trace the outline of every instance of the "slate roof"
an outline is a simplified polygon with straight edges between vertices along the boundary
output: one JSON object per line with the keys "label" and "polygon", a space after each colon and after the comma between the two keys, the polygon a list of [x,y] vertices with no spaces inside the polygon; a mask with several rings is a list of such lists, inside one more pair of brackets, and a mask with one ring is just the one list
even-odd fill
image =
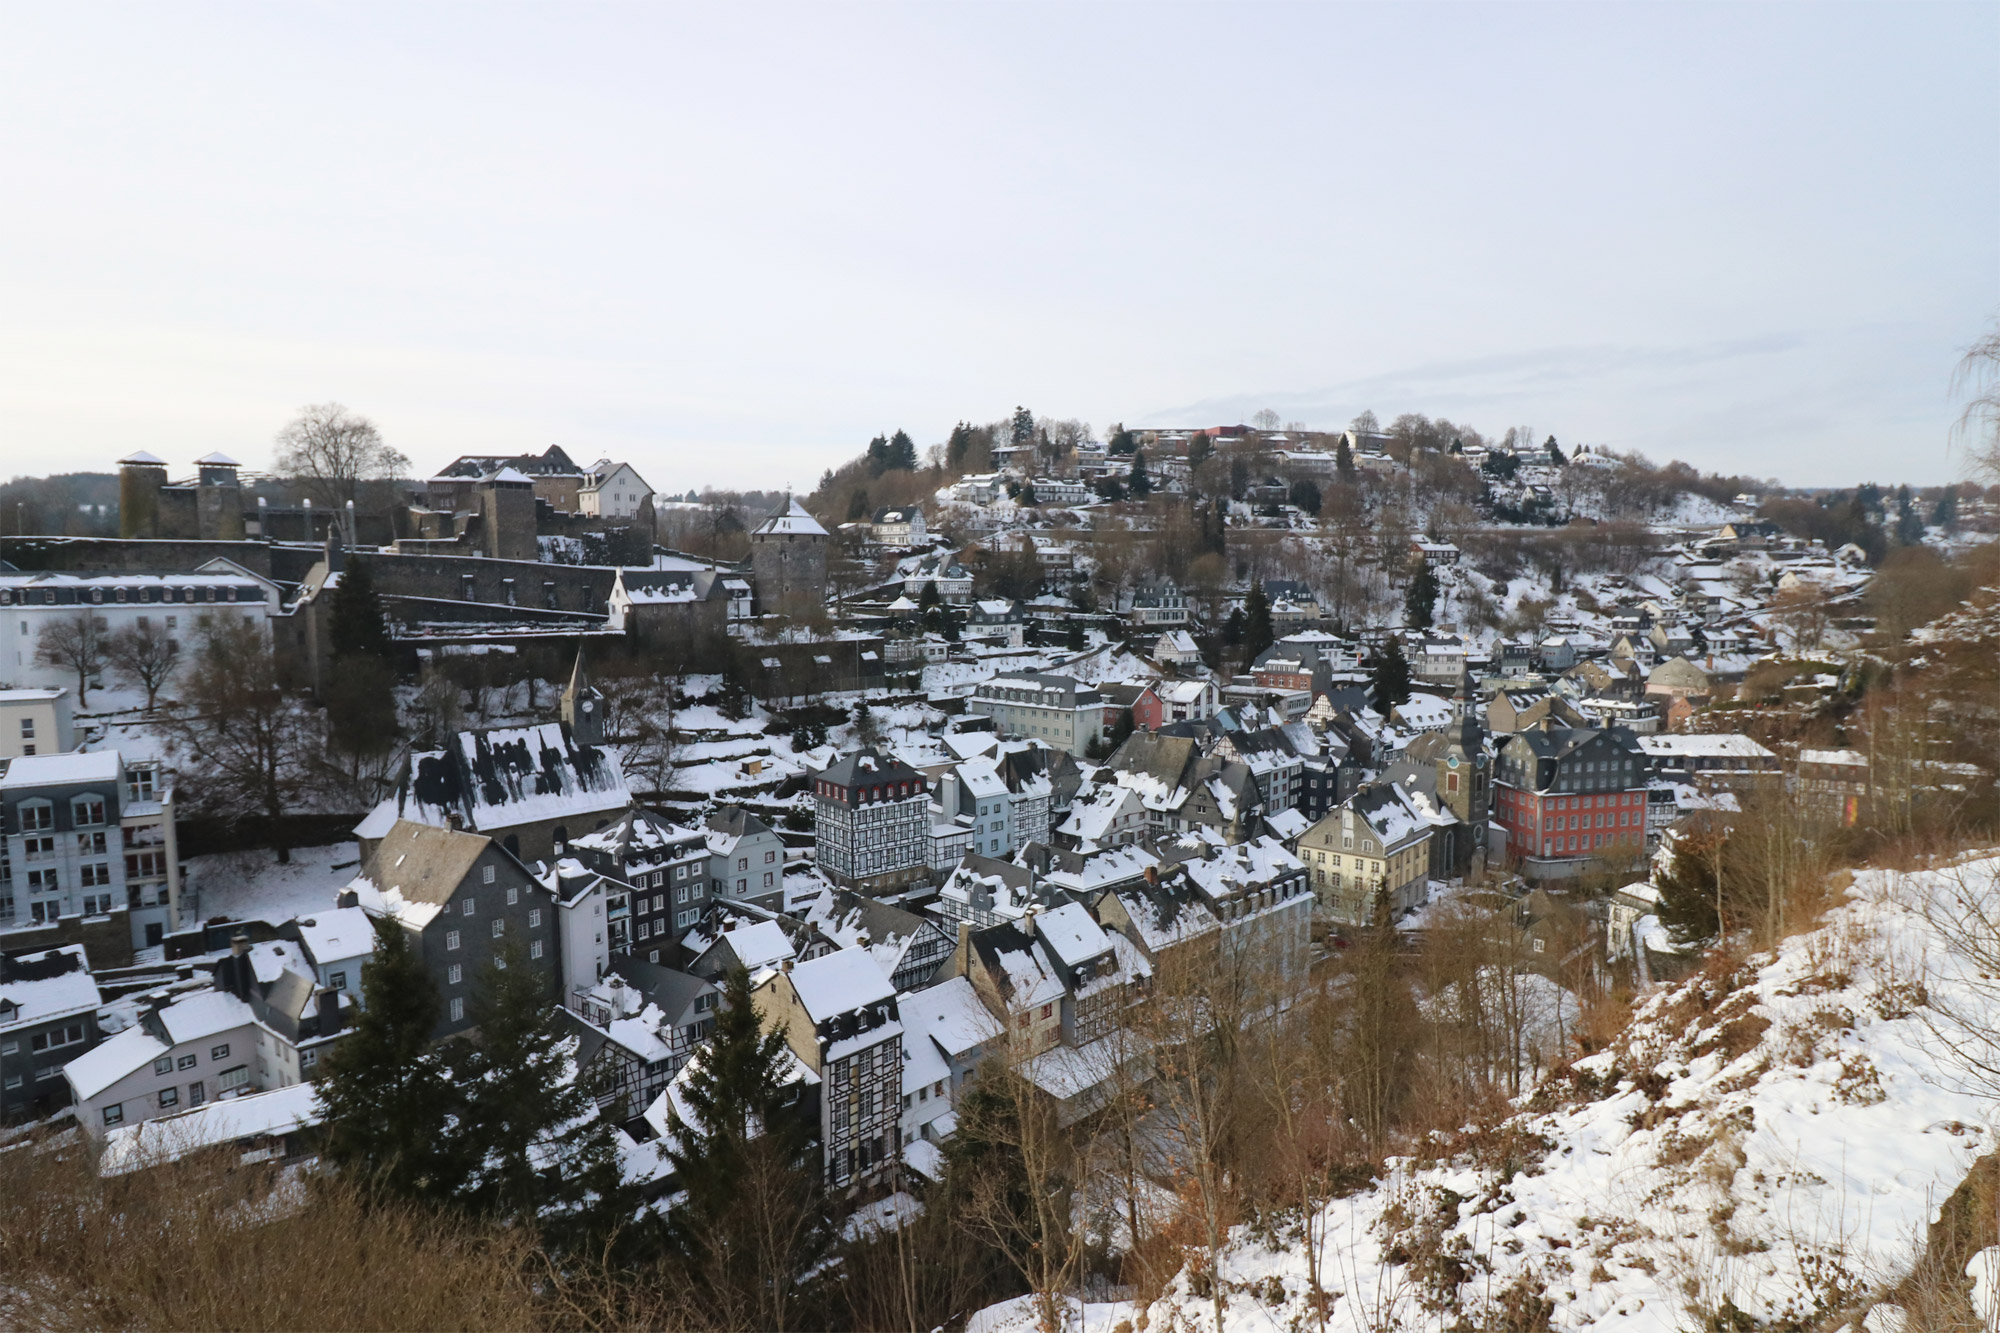
{"label": "slate roof", "polygon": [[395,819],[407,819],[443,828],[456,813],[468,829],[493,832],[541,821],[621,810],[632,802],[616,756],[607,749],[577,743],[564,723],[546,723],[524,727],[502,727],[455,733],[443,749],[412,753],[396,791],[357,827],[357,837],[381,837]]}

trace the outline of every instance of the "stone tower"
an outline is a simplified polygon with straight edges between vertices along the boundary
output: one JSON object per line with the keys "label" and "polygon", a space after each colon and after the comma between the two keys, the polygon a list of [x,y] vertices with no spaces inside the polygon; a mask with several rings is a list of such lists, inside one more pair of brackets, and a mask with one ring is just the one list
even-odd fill
{"label": "stone tower", "polygon": [[597,746],[603,743],[604,699],[588,676],[583,648],[579,646],[571,678],[561,697],[560,718],[569,728],[572,739],[579,745]]}
{"label": "stone tower", "polygon": [[127,539],[159,537],[160,494],[167,484],[166,466],[163,460],[146,451],[137,451],[120,459],[120,536]]}
{"label": "stone tower", "polygon": [[245,534],[238,461],[221,452],[214,452],[197,459],[196,510],[198,532],[201,540],[242,540]]}
{"label": "stone tower", "polygon": [[793,498],[786,508],[766,519],[750,534],[751,558],[758,609],[767,613],[826,604],[828,576],[828,532]]}
{"label": "stone tower", "polygon": [[475,489],[476,505],[481,517],[480,548],[487,558],[532,561],[538,557],[536,499],[533,480],[512,466],[506,466],[481,478]]}
{"label": "stone tower", "polygon": [[1469,836],[1455,858],[1463,864],[1453,867],[1458,873],[1477,875],[1483,868],[1492,795],[1491,761],[1486,749],[1479,697],[1468,670],[1463,670],[1453,698],[1453,720],[1446,732],[1446,744],[1436,763],[1438,797],[1467,828]]}

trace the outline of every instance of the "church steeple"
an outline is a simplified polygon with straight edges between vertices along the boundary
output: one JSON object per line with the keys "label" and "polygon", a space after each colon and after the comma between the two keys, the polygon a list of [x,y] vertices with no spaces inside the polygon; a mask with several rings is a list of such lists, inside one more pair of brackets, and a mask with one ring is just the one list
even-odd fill
{"label": "church steeple", "polygon": [[595,746],[603,743],[603,696],[591,682],[587,669],[584,650],[580,644],[576,655],[571,678],[561,697],[560,706],[561,720],[568,725],[572,738],[577,744]]}

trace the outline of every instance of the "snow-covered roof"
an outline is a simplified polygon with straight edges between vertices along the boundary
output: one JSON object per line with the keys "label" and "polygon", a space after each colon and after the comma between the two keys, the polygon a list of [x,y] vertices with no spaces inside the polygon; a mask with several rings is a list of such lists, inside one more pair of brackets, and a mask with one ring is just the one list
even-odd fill
{"label": "snow-covered roof", "polygon": [[1802,749],[1798,755],[1798,763],[1858,767],[1867,767],[1869,762],[1866,756],[1852,749]]}
{"label": "snow-covered roof", "polygon": [[274,1090],[215,1101],[193,1109],[113,1130],[106,1141],[99,1166],[101,1176],[115,1176],[148,1166],[163,1164],[204,1148],[233,1143],[250,1137],[281,1134],[320,1124],[325,1119],[315,1083],[300,1083]]}
{"label": "snow-covered roof", "polygon": [[117,461],[121,464],[165,466],[165,461],[145,450],[138,450],[124,456]]}
{"label": "snow-covered roof", "polygon": [[1637,736],[1639,747],[1649,755],[1663,757],[1729,757],[1774,760],[1776,755],[1747,735],[1731,734],[1654,734]]}
{"label": "snow-covered roof", "polygon": [[236,467],[241,466],[240,462],[232,457],[219,451],[215,451],[195,459],[195,463],[199,466],[221,466]]}
{"label": "snow-covered roof", "polygon": [[894,997],[895,993],[888,977],[865,950],[847,949],[795,964],[789,975],[793,988],[810,1016],[817,1023]]}
{"label": "snow-covered roof", "polygon": [[978,997],[970,981],[965,976],[957,976],[899,998],[898,1009],[906,1028],[927,1034],[948,1054],[958,1058],[975,1048],[1004,1035],[1004,1030]]}
{"label": "snow-covered roof", "polygon": [[496,482],[509,483],[532,484],[532,479],[513,466],[505,466],[484,479]]}
{"label": "snow-covered roof", "polygon": [[10,1027],[49,1021],[66,1015],[92,1011],[100,1004],[100,993],[89,970],[84,945],[73,944],[7,959],[4,965],[12,979],[0,981],[0,1024]]}
{"label": "snow-covered roof", "polygon": [[20,756],[12,760],[0,782],[0,790],[87,783],[117,782],[120,771],[120,756],[116,750],[94,752]]}
{"label": "snow-covered roof", "polygon": [[721,932],[721,940],[728,943],[738,960],[747,971],[753,972],[795,957],[796,952],[790,939],[775,921],[758,921]]}
{"label": "snow-covered roof", "polygon": [[826,531],[800,503],[797,499],[793,499],[786,510],[767,519],[754,531],[758,534],[787,535],[810,535],[827,536]]}
{"label": "snow-covered roof", "polygon": [[1035,933],[1067,967],[1074,967],[1104,953],[1111,945],[1103,930],[1084,907],[1076,903],[1066,903],[1059,907],[1038,912],[1034,916]]}

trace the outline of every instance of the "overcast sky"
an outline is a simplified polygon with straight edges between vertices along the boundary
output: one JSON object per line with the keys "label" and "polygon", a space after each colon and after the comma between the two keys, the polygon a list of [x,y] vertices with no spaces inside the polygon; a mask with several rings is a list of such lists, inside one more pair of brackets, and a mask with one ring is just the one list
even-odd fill
{"label": "overcast sky", "polygon": [[272,436],[299,404],[334,399],[372,416],[423,476],[459,453],[540,450],[630,459],[656,488],[798,485],[900,425],[924,444],[1015,407],[1106,423],[1231,423],[1267,405],[1316,427],[1413,410],[1809,484],[1950,480],[1951,369],[2000,309],[2000,5],[1023,4],[926,6],[68,5],[6,2],[0,16],[0,474],[99,469],[136,447],[182,465],[213,448],[263,467]]}

